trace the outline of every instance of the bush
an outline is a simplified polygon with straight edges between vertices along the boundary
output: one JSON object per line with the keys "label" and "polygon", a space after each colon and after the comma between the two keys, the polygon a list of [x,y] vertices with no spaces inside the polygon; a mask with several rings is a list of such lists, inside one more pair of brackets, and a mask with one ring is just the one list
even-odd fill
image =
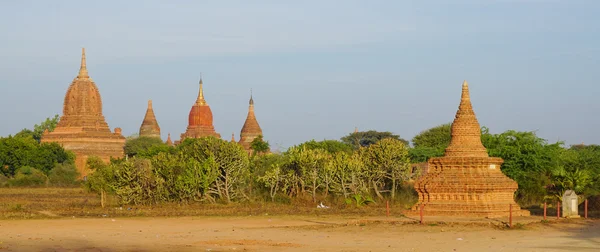
{"label": "bush", "polygon": [[64,187],[77,185],[79,184],[78,180],[79,174],[74,164],[58,164],[51,170],[48,177],[50,185]]}
{"label": "bush", "polygon": [[0,187],[2,187],[6,186],[8,179],[8,177],[7,177],[1,173],[0,174]]}
{"label": "bush", "polygon": [[25,166],[18,169],[14,177],[8,180],[8,186],[16,186],[18,187],[23,186],[29,186],[34,187],[39,186],[43,186],[47,185],[48,177],[41,171],[31,167]]}

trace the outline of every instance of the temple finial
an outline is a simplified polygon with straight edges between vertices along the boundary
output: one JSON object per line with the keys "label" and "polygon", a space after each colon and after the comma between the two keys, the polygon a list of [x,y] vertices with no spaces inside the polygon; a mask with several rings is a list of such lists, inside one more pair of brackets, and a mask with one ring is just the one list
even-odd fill
{"label": "temple finial", "polygon": [[234,137],[235,133],[232,132],[231,138],[231,142],[235,142],[235,135]]}
{"label": "temple finial", "polygon": [[[461,100],[460,106],[467,106],[471,107],[470,96],[469,92],[469,88],[468,84],[466,80],[465,79],[462,85],[462,89]],[[467,104],[468,102],[468,106]]]}
{"label": "temple finial", "polygon": [[85,48],[82,48],[82,52],[81,63],[80,70],[78,76],[78,78],[89,78],[89,77],[86,65],[86,61]]}
{"label": "temple finial", "polygon": [[354,133],[358,133],[358,129],[359,128],[355,127]]}
{"label": "temple finial", "polygon": [[148,100],[148,109],[152,109],[152,100]]}
{"label": "temple finial", "polygon": [[203,85],[202,76],[200,76],[199,85],[199,92],[198,97],[196,103],[200,105],[206,105],[206,102],[203,93]]}
{"label": "temple finial", "polygon": [[249,105],[251,106],[255,105],[254,104],[252,93],[252,88],[250,89],[251,97],[250,95]]}

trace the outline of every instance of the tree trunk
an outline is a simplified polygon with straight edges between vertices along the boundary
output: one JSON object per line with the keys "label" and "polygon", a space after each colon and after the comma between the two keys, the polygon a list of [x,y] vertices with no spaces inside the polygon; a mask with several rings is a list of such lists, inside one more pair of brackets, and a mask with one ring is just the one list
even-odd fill
{"label": "tree trunk", "polygon": [[105,191],[103,188],[101,191],[101,196],[100,194],[101,198],[101,207],[104,208],[105,206]]}
{"label": "tree trunk", "polygon": [[376,183],[373,179],[372,184],[373,188],[375,192],[378,197],[378,198],[383,199],[383,197],[379,191],[377,187]]}
{"label": "tree trunk", "polygon": [[396,179],[392,179],[392,186],[391,195],[391,199],[393,202],[395,198],[396,186]]}

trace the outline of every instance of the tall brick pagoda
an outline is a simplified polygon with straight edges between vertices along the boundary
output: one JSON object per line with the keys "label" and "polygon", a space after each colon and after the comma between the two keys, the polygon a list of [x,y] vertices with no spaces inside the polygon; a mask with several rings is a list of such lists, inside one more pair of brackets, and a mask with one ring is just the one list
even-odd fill
{"label": "tall brick pagoda", "polygon": [[99,157],[106,162],[110,161],[110,157],[120,158],[124,156],[124,151],[125,137],[122,136],[120,128],[115,128],[114,132],[111,132],[102,112],[102,103],[100,94],[96,85],[92,79],[88,74],[86,63],[85,49],[82,49],[82,55],[81,64],[78,76],[73,80],[68,89],[65,96],[63,108],[63,113],[55,130],[51,132],[45,132],[42,136],[41,142],[56,142],[62,145],[66,149],[72,151],[76,154],[76,166],[82,177],[85,177],[89,172],[86,166],[88,156],[95,156]]}
{"label": "tall brick pagoda", "polygon": [[243,126],[241,130],[239,142],[246,151],[251,151],[251,144],[254,139],[263,134],[261,129],[258,123],[255,115],[254,106],[254,101],[251,94],[249,102],[249,107],[247,117]]}
{"label": "tall brick pagoda", "polygon": [[198,96],[196,101],[192,107],[189,114],[189,121],[187,129],[185,133],[181,134],[181,142],[186,138],[198,138],[210,136],[213,136],[220,139],[220,135],[215,130],[213,124],[213,115],[211,110],[204,97],[203,90],[203,83],[201,78],[199,82],[200,87]]}
{"label": "tall brick pagoda", "polygon": [[139,136],[142,137],[148,137],[161,138],[160,130],[152,105],[152,100],[149,100],[147,110],[141,126],[140,125]]}
{"label": "tall brick pagoda", "polygon": [[471,105],[467,81],[462,84],[461,102],[451,128],[451,144],[446,148],[444,157],[428,159],[428,172],[416,182],[414,186],[419,196],[418,202],[413,208],[411,214],[418,213],[420,205],[424,205],[423,211],[425,215],[449,216],[496,217],[508,216],[511,203],[514,216],[529,216],[529,211],[521,210],[519,206],[514,200],[514,193],[518,187],[517,183],[503,174],[500,169],[503,159],[496,157],[489,157],[486,149],[481,142],[481,129]]}

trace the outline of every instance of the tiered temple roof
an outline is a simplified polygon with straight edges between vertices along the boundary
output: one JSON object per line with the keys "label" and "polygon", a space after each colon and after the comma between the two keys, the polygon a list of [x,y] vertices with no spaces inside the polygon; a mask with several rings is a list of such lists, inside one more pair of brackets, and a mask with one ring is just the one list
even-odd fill
{"label": "tiered temple roof", "polygon": [[153,110],[152,104],[152,100],[149,100],[147,110],[141,126],[140,125],[139,136],[142,137],[150,137],[161,138],[160,128],[159,126]]}
{"label": "tiered temple roof", "polygon": [[73,151],[76,155],[76,165],[82,177],[88,174],[86,164],[88,156],[98,156],[103,160],[108,162],[111,157],[122,157],[124,154],[123,147],[126,139],[121,135],[121,129],[116,127],[114,133],[110,131],[109,127],[102,113],[102,103],[99,91],[95,83],[89,75],[87,70],[85,49],[82,49],[82,54],[80,70],[77,76],[70,85],[66,93],[63,106],[63,113],[55,130],[51,132],[43,132],[41,142],[56,142],[62,145],[65,149]]}
{"label": "tiered temple roof", "polygon": [[427,164],[428,172],[415,183],[415,188],[419,195],[419,201],[413,208],[411,214],[418,214],[421,204],[426,215],[453,215],[487,217],[493,217],[508,216],[511,204],[514,216],[523,215],[529,215],[528,211],[520,209],[514,200],[514,193],[517,189],[517,183],[504,175],[500,169],[503,159],[495,157],[489,157],[486,150],[481,141],[481,129],[471,105],[468,85],[466,81],[462,85],[461,101],[451,128],[452,141],[445,151],[445,157],[430,158]]}
{"label": "tiered temple roof", "polygon": [[186,138],[198,138],[202,137],[213,136],[220,139],[220,135],[215,130],[213,124],[213,115],[211,110],[204,97],[203,90],[203,83],[201,78],[199,84],[200,85],[199,92],[198,96],[196,101],[192,107],[189,114],[189,120],[187,129],[185,133],[181,134],[181,142]]}

